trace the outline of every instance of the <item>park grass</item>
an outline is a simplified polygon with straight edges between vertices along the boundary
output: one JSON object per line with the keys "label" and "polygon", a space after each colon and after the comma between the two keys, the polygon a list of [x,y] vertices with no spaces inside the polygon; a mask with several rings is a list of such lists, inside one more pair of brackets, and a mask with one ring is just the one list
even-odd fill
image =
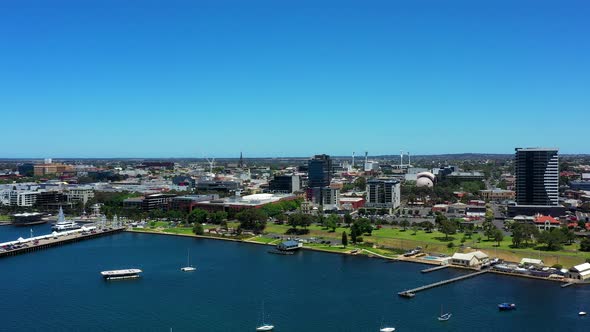
{"label": "park grass", "polygon": [[[579,244],[568,245],[558,251],[546,251],[533,248],[512,248],[512,236],[505,236],[498,247],[498,242],[490,241],[482,234],[473,234],[470,238],[466,237],[461,249],[461,241],[465,234],[459,233],[451,235],[446,239],[445,234],[435,231],[429,233],[419,229],[415,235],[412,229],[405,230],[397,228],[384,228],[374,230],[370,236],[362,235],[364,242],[374,244],[381,248],[396,248],[406,250],[421,246],[426,252],[441,253],[451,255],[458,251],[469,251],[469,248],[486,251],[488,255],[501,258],[510,261],[519,261],[523,258],[541,258],[547,265],[560,264],[564,266],[571,266],[582,263],[587,259],[590,259],[590,253],[581,252],[577,250]],[[312,225],[307,228],[309,232],[308,236],[339,240],[343,231],[349,234],[351,229],[340,227],[333,232],[317,225]],[[286,225],[267,224],[265,233],[285,234],[290,227]],[[452,248],[448,247],[448,242],[453,242]]]}
{"label": "park grass", "polygon": [[268,244],[272,242],[278,240],[273,238],[261,236],[259,236],[252,238],[248,239],[249,242],[255,242],[259,243]]}
{"label": "park grass", "polygon": [[167,233],[177,234],[181,234],[194,235],[193,230],[192,228],[180,227],[176,227],[174,228],[168,228],[162,229],[162,232]]}
{"label": "park grass", "polygon": [[10,221],[11,219],[12,218],[8,215],[0,215],[0,221]]}

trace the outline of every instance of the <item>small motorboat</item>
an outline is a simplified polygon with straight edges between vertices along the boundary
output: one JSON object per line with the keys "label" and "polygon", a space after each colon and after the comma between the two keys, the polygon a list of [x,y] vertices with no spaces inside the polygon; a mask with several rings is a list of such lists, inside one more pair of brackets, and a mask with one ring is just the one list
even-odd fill
{"label": "small motorboat", "polygon": [[516,309],[516,305],[513,303],[500,303],[502,304],[498,304],[498,309],[501,311],[509,311],[514,310]]}
{"label": "small motorboat", "polygon": [[443,308],[441,304],[441,312],[439,317],[438,318],[439,321],[447,321],[451,318],[452,314],[450,313],[443,313]]}
{"label": "small motorboat", "polygon": [[263,325],[258,327],[257,326],[256,331],[271,331],[275,328],[274,327],[273,325]]}
{"label": "small motorboat", "polygon": [[587,314],[587,312],[583,311],[581,311],[581,313],[580,311],[578,315],[581,316],[586,316]]}
{"label": "small motorboat", "polygon": [[394,332],[395,330],[395,328],[391,327],[386,327],[382,328],[378,331],[383,332]]}
{"label": "small motorboat", "polygon": [[448,321],[452,316],[452,314],[450,313],[446,313],[438,317],[438,320],[441,321]]}

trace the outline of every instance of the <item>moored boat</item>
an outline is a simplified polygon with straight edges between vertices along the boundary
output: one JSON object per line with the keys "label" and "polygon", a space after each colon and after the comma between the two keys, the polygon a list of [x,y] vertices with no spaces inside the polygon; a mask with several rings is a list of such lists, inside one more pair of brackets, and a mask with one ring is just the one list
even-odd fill
{"label": "moored boat", "polygon": [[516,305],[513,303],[500,303],[502,304],[498,304],[498,309],[501,311],[507,311],[514,310],[516,309]]}
{"label": "moored boat", "polygon": [[588,313],[584,311],[580,311],[579,314],[579,316],[586,316],[587,314]]}
{"label": "moored boat", "polygon": [[395,331],[395,328],[391,327],[386,327],[382,328],[378,331],[383,332],[391,332]]}
{"label": "moored boat", "polygon": [[140,276],[139,274],[143,272],[142,270],[138,269],[123,269],[121,270],[116,270],[102,271],[101,274],[105,280],[129,279],[132,278],[139,278]]}

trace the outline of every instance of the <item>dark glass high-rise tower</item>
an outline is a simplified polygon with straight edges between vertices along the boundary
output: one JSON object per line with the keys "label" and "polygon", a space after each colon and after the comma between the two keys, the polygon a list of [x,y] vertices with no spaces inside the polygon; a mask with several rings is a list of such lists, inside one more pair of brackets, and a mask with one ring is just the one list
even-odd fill
{"label": "dark glass high-rise tower", "polygon": [[308,161],[308,188],[321,187],[326,187],[330,185],[331,179],[332,165],[332,161],[328,155],[323,154],[321,155],[317,155],[313,158]]}
{"label": "dark glass high-rise tower", "polygon": [[558,149],[554,148],[516,148],[515,159],[516,191],[516,201],[518,205],[554,206],[558,205],[559,172],[558,155]]}

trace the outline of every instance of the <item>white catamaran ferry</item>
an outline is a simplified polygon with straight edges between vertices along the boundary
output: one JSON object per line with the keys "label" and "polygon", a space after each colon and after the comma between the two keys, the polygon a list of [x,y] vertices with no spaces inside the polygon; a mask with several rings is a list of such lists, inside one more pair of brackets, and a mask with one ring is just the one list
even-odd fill
{"label": "white catamaran ferry", "polygon": [[101,274],[102,275],[104,279],[108,280],[125,279],[135,278],[139,278],[141,276],[138,274],[142,273],[142,270],[138,269],[124,269],[122,270],[118,270],[102,271]]}
{"label": "white catamaran ferry", "polygon": [[56,223],[52,226],[52,230],[55,231],[65,231],[79,229],[82,227],[80,225],[72,221],[67,221],[64,216],[63,209],[60,207],[58,218]]}

